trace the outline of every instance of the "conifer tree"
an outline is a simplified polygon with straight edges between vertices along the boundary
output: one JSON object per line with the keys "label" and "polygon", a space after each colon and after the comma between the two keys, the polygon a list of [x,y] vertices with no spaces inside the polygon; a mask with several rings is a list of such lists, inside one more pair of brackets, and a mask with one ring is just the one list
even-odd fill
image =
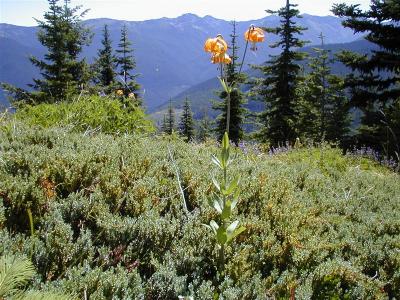
{"label": "conifer tree", "polygon": [[165,114],[164,113],[163,118],[161,125],[161,129],[160,127],[162,133],[167,133],[168,130],[166,129],[168,128],[167,121],[167,115]]}
{"label": "conifer tree", "polygon": [[167,134],[171,135],[175,129],[175,112],[172,105],[172,101],[170,100],[167,113],[164,116],[163,120],[162,131]]}
{"label": "conifer tree", "polygon": [[344,84],[344,80],[341,76],[331,75],[328,78],[328,91],[327,97],[325,123],[324,122],[325,130],[325,139],[332,142],[339,142],[341,146],[347,145],[350,131],[351,117],[349,111],[349,100],[346,94]]}
{"label": "conifer tree", "polygon": [[298,86],[298,96],[297,112],[298,120],[297,125],[298,135],[304,138],[308,138],[319,143],[324,140],[334,142],[338,141],[343,142],[345,136],[348,132],[349,122],[350,120],[348,110],[348,100],[344,92],[344,82],[339,76],[331,74],[331,69],[330,65],[334,63],[334,59],[329,58],[330,51],[325,49],[322,33],[321,34],[321,48],[314,48],[315,53],[315,57],[310,58],[308,65],[310,69],[309,73],[303,81]]}
{"label": "conifer tree", "polygon": [[181,135],[185,137],[187,141],[191,141],[194,137],[194,125],[193,114],[191,110],[189,101],[186,97],[183,107],[183,111],[181,117],[179,128],[179,131]]}
{"label": "conifer tree", "polygon": [[112,87],[115,82],[115,76],[116,58],[113,53],[112,47],[112,43],[108,29],[108,25],[104,25],[103,34],[103,38],[101,42],[104,47],[98,51],[98,57],[96,62],[97,76],[98,83],[109,92],[109,88]]}
{"label": "conifer tree", "polygon": [[[243,138],[243,128],[244,116],[247,111],[243,106],[246,102],[243,94],[240,89],[240,84],[245,81],[245,77],[243,74],[239,74],[237,70],[238,62],[237,63],[238,58],[237,54],[239,49],[236,42],[237,35],[236,32],[236,21],[232,22],[233,29],[231,35],[231,42],[230,51],[231,63],[226,66],[225,73],[226,81],[231,88],[232,86],[232,91],[230,94],[230,113],[229,136],[230,140],[236,144],[238,144],[239,140]],[[217,138],[221,140],[226,130],[227,114],[227,95],[226,91],[222,91],[219,96],[222,101],[213,104],[213,108],[222,112],[217,118],[216,125]]]}
{"label": "conifer tree", "polygon": [[363,113],[359,130],[358,139],[359,144],[371,146],[379,150],[386,150],[387,154],[392,154],[398,146],[394,140],[400,140],[400,135],[391,138],[393,134],[387,134],[389,129],[386,124],[395,123],[391,120],[387,120],[391,110],[396,109],[396,102],[400,95],[400,47],[400,7],[398,1],[390,0],[372,0],[369,10],[363,11],[356,5],[336,4],[332,10],[337,16],[346,18],[343,25],[357,32],[366,33],[365,39],[379,46],[378,50],[372,51],[371,55],[361,55],[345,51],[340,54],[340,60],[354,71],[346,79],[346,86],[351,90],[351,105],[360,109]]}
{"label": "conifer tree", "polygon": [[272,146],[289,141],[293,141],[296,137],[296,118],[295,114],[296,92],[296,87],[299,80],[301,68],[298,62],[304,59],[305,53],[297,51],[297,48],[304,46],[306,42],[301,40],[297,36],[307,29],[296,25],[294,18],[300,18],[299,11],[294,8],[298,5],[290,4],[288,0],[286,6],[276,11],[267,10],[267,12],[277,14],[281,17],[280,26],[275,28],[266,28],[267,32],[276,34],[280,37],[279,41],[270,47],[276,48],[280,47],[282,51],[279,55],[271,56],[271,60],[265,64],[257,67],[265,76],[256,80],[252,91],[259,96],[260,100],[264,101],[266,108],[264,112],[260,114],[260,121],[263,127],[260,133],[260,139],[263,141],[269,141]]}
{"label": "conifer tree", "polygon": [[212,120],[208,117],[207,111],[205,110],[202,118],[199,122],[198,127],[197,138],[202,142],[203,142],[212,137],[212,130],[213,124]]}
{"label": "conifer tree", "polygon": [[44,21],[37,20],[39,28],[38,37],[41,44],[46,47],[48,52],[45,55],[43,60],[33,57],[30,58],[31,62],[41,70],[42,79],[34,79],[33,89],[40,91],[36,96],[36,102],[53,102],[66,100],[70,96],[79,92],[83,85],[89,81],[89,76],[88,67],[85,59],[80,60],[79,57],[84,46],[90,44],[91,36],[89,30],[82,26],[81,19],[87,12],[78,13],[80,6],[72,8],[69,7],[70,0],[64,0],[64,5],[59,4],[60,0],[48,0],[49,4],[49,11],[44,14]]}
{"label": "conifer tree", "polygon": [[117,61],[117,65],[119,69],[118,73],[119,77],[120,87],[124,92],[125,97],[132,93],[134,94],[134,100],[137,105],[142,105],[141,100],[139,96],[140,85],[136,81],[137,75],[133,75],[133,71],[136,67],[136,63],[133,54],[133,50],[131,47],[131,43],[128,37],[128,29],[125,23],[121,30],[121,35],[120,42],[116,51],[118,54]]}
{"label": "conifer tree", "polygon": [[[384,113],[383,126],[384,126],[383,131],[386,136],[383,146],[384,152],[394,156],[393,157],[399,161],[400,161],[400,96],[386,109]],[[398,171],[400,171],[399,168],[398,166]]]}

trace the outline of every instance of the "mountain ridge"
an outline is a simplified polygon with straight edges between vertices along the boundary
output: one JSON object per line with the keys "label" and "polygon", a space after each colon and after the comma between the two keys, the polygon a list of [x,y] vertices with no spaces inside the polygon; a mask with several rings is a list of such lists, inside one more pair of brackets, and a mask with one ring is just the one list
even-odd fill
{"label": "mountain ridge", "polygon": [[[83,22],[94,34],[92,44],[84,49],[83,56],[92,62],[100,46],[101,34],[104,24],[108,24],[114,51],[119,40],[120,30],[123,24],[127,25],[137,64],[138,81],[143,86],[143,95],[147,108],[152,109],[190,87],[210,78],[215,74],[215,66],[210,64],[209,57],[203,50],[203,44],[206,38],[214,36],[219,33],[223,34],[228,42],[232,27],[230,22],[210,16],[200,17],[194,14],[188,13],[175,18],[161,18],[142,21],[127,21],[104,18],[90,19]],[[39,76],[39,70],[32,66],[27,59],[31,54],[42,58],[46,50],[36,39],[37,26],[21,26],[2,23],[0,27],[0,52],[10,52],[0,63],[0,81],[5,81],[26,89],[26,84],[31,83],[33,77]],[[318,35],[322,29],[327,37],[326,42],[331,43],[339,40],[345,42],[356,40],[360,35],[354,35],[352,31],[341,26],[341,19],[331,16],[324,17],[318,16],[305,15],[297,20],[301,25],[310,28],[304,35],[304,40],[310,40],[313,44],[318,43]],[[241,32],[238,41],[242,52],[245,44],[241,34],[253,23],[259,26],[270,27],[276,26],[279,18],[275,16],[267,16],[261,19],[237,22],[237,32]],[[267,42],[259,46],[259,53],[248,56],[247,63],[259,64],[268,59],[268,55],[277,52],[267,45],[276,41],[276,37],[267,34]],[[12,76],[9,64],[14,64],[18,70],[26,70]],[[12,39],[14,43],[12,48],[4,38]],[[16,43],[24,47],[24,53],[20,53]]]}

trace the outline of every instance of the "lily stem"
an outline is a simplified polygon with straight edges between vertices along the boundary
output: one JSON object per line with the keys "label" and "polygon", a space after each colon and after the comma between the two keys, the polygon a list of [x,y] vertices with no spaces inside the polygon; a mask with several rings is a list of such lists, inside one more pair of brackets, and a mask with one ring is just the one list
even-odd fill
{"label": "lily stem", "polygon": [[230,120],[231,106],[230,99],[231,101],[230,96],[230,87],[228,87],[227,96],[227,109],[226,126],[226,131],[228,134],[229,137],[230,131],[229,133],[230,127]]}
{"label": "lily stem", "polygon": [[225,259],[225,245],[220,245],[219,254],[219,280],[220,282],[218,283],[222,283],[224,277]]}

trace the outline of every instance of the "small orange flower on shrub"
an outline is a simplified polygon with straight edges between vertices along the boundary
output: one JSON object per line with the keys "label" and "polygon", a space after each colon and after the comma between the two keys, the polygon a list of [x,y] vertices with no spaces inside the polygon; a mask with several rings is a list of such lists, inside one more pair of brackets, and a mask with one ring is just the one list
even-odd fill
{"label": "small orange flower on shrub", "polygon": [[124,94],[123,90],[120,89],[116,91],[116,94],[119,96],[123,96]]}

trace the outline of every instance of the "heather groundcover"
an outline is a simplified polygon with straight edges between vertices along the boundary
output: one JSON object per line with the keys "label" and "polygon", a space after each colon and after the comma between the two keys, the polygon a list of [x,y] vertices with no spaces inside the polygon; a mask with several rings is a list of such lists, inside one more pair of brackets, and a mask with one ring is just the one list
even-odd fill
{"label": "heather groundcover", "polygon": [[[11,121],[1,121],[0,137],[0,255],[15,255],[31,259],[37,273],[25,288],[73,295],[78,299],[177,299],[179,295],[190,295],[197,299],[213,299],[218,256],[212,234],[204,225],[217,217],[207,202],[216,190],[210,177],[220,175],[210,156],[220,151],[216,143],[187,143],[175,137],[132,135],[85,134],[60,128],[39,129]],[[370,299],[400,299],[400,175],[364,158],[343,156],[340,150],[329,147],[301,147],[274,155],[253,148],[233,148],[229,176],[240,175],[240,198],[234,215],[246,229],[226,249],[226,275],[221,285],[223,299]],[[182,188],[187,207],[185,211],[179,184]]]}

